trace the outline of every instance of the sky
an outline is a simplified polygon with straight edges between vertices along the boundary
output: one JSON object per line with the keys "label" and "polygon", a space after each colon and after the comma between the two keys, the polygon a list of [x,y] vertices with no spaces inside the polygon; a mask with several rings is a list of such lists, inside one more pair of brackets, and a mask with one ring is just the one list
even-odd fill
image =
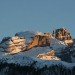
{"label": "sky", "polygon": [[52,32],[52,30],[63,27],[67,28],[70,32],[73,38],[75,38],[75,0],[0,0],[0,39],[2,39],[4,37],[10,36],[14,36],[15,34],[15,33],[23,31],[35,31],[48,32]]}

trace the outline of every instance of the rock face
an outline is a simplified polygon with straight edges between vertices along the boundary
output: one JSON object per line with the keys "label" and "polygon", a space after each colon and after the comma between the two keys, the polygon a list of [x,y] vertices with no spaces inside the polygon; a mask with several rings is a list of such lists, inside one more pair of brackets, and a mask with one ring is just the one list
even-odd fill
{"label": "rock face", "polygon": [[50,44],[50,34],[48,33],[43,34],[45,35],[35,35],[31,42],[27,45],[27,49],[34,48],[32,47],[39,46],[49,46]]}
{"label": "rock face", "polygon": [[50,35],[50,33],[49,32],[43,33],[39,32],[35,32],[29,31],[16,33],[14,37],[7,37],[2,40],[0,44],[0,50],[3,51],[15,53],[26,50],[28,50],[34,47],[39,46],[49,46],[53,48],[55,50],[59,50],[61,48],[65,48],[66,46],[66,44],[70,46],[71,45],[73,44],[73,41],[71,37],[69,32],[64,28],[59,28],[61,29],[57,29],[54,33],[54,30],[53,33],[54,37]]}
{"label": "rock face", "polygon": [[37,58],[39,58],[43,60],[61,60],[59,58],[55,56],[55,53],[53,49],[52,51],[45,53],[37,55]]}
{"label": "rock face", "polygon": [[31,31],[33,32],[28,31],[24,32],[16,33],[15,36],[23,37],[27,40],[25,42],[26,46],[26,50],[30,49],[36,46],[49,46],[50,44],[50,33],[48,32],[44,33],[44,34],[40,32],[35,32]]}
{"label": "rock face", "polygon": [[[20,35],[18,34],[17,34],[13,37],[6,37],[1,41],[0,46],[0,50],[3,51],[9,52],[12,53],[16,53],[21,51],[30,49],[36,46],[49,46],[50,44],[50,34],[48,33],[44,33],[43,35],[40,33],[35,34],[33,33],[27,32],[23,33],[23,31]],[[28,35],[28,33],[29,33],[29,34]],[[26,37],[25,38],[25,36],[26,36]]]}
{"label": "rock face", "polygon": [[53,36],[57,39],[65,42],[65,44],[69,45],[67,46],[72,46],[73,45],[73,41],[71,36],[68,30],[64,28],[59,28],[61,29],[55,29],[57,30],[53,31]]}
{"label": "rock face", "polygon": [[11,38],[9,37],[7,37],[2,40],[0,44],[0,50],[4,51],[9,52],[15,53],[20,52],[20,51],[25,49],[25,40],[26,39],[22,38],[16,36]]}

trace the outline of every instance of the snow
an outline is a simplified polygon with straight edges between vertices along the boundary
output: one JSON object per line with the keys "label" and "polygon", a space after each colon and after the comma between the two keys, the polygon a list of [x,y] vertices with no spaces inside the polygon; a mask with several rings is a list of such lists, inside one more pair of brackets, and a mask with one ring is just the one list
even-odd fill
{"label": "snow", "polygon": [[[61,61],[58,57],[54,56],[52,56],[44,55],[43,57],[39,58],[36,57],[40,54],[44,54],[51,51],[52,50],[56,51],[54,52],[58,51],[61,52],[59,51],[66,48],[64,47],[68,47],[67,46],[65,43],[65,42],[58,40],[55,38],[51,36],[50,41],[50,46],[42,47],[35,47],[29,50],[23,52],[19,52],[21,51],[20,46],[15,48],[11,53],[1,52],[0,53],[0,62],[4,62],[18,64],[22,66],[29,66],[35,61],[37,61],[34,66],[34,67],[39,68],[43,68],[46,64],[48,68],[49,66],[54,65],[60,65],[61,64],[67,67],[68,68],[72,68],[74,65],[75,67],[75,63],[69,63]],[[16,38],[14,37],[10,38],[13,40],[15,39],[15,41],[13,41],[14,43],[17,42],[21,41],[21,43],[18,45],[22,44],[22,46],[25,46],[23,44],[27,43],[25,44],[27,44],[31,42],[32,38],[36,35],[43,35],[43,33],[39,32],[35,32],[27,31],[25,32],[21,32],[17,33]],[[10,39],[9,38],[9,42],[7,41],[4,43],[1,44],[5,47],[7,44],[12,45],[13,45]],[[22,39],[22,37],[26,39],[23,40],[20,39],[18,40],[17,41],[18,37],[17,36],[21,37]],[[66,41],[67,43],[72,41]],[[18,54],[13,54],[12,56],[12,53],[16,53]],[[3,51],[2,47],[1,50],[2,51]],[[23,42],[22,41],[25,41],[25,43]]]}
{"label": "snow", "polygon": [[0,51],[3,51],[13,53],[17,53],[23,50],[23,48],[27,47],[26,46],[25,43],[25,39],[17,36],[13,36],[15,37],[10,37],[12,38],[5,40],[7,41],[2,41],[0,44]]}
{"label": "snow", "polygon": [[[13,63],[20,64],[21,66],[25,65],[23,66],[27,65],[25,66],[30,66],[32,62],[33,63],[34,62],[33,58],[27,57],[23,55],[14,55],[13,57],[9,58],[8,58],[7,62],[9,63]],[[14,60],[14,58],[15,58],[15,59]],[[18,60],[17,61],[17,59],[18,59]]]}
{"label": "snow", "polygon": [[35,47],[27,51],[23,52],[20,52],[27,56],[34,57],[35,57],[39,54],[44,53],[51,51],[50,47]]}
{"label": "snow", "polygon": [[64,43],[64,42],[57,39],[51,36],[50,41],[50,47],[54,48],[52,49],[56,51],[58,50],[59,51],[63,49],[66,49],[64,48],[68,46]]}
{"label": "snow", "polygon": [[68,43],[73,43],[73,40],[65,40],[66,45]]}
{"label": "snow", "polygon": [[72,63],[75,63],[75,57],[71,56]]}
{"label": "snow", "polygon": [[[25,58],[23,57],[21,58],[21,57],[20,57],[21,55],[23,56],[23,55],[27,57],[29,57],[29,58],[32,57],[36,59],[38,54],[39,55],[40,54],[46,53],[52,50],[50,47],[52,47],[55,52],[57,49],[58,51],[66,47],[66,45],[64,44],[65,43],[56,39],[54,37],[51,36],[51,38],[50,38],[50,47],[49,46],[46,46],[46,47],[35,47],[29,50],[24,52],[20,52],[21,50],[20,46],[15,48],[14,50],[11,51],[11,53],[5,54],[5,53],[4,54],[3,53],[0,55],[3,58],[8,56],[8,59],[10,59],[11,61],[16,63],[16,62],[19,62],[20,65],[21,61],[20,60],[22,60],[22,58]],[[24,42],[22,43],[22,41],[29,40],[29,39],[32,39],[32,37],[34,37],[37,34],[37,35],[44,35],[41,32],[34,33],[34,32],[29,32],[28,30],[27,32],[20,32],[20,33],[17,33],[19,37],[16,36],[16,38],[15,37],[13,37],[11,39],[9,39],[10,41],[9,41],[9,44],[13,45],[13,44],[11,44],[11,39],[16,41],[13,41],[15,43],[15,42],[18,42],[21,41],[21,43],[20,44],[24,44]],[[39,59],[43,59],[43,60],[59,60],[59,58],[55,56],[46,56],[46,55]],[[25,40],[22,39],[23,40],[19,39],[20,36],[21,38],[23,37],[23,38],[25,38]],[[8,44],[8,42],[2,43],[5,44],[5,45]],[[19,58],[20,57],[20,60],[18,59],[17,61],[16,58]],[[11,55],[9,54],[14,54],[14,56]],[[13,59],[13,57],[15,57],[14,60],[12,60]],[[16,55],[14,53],[17,53]],[[18,41],[17,39],[19,39]],[[18,56],[16,57],[16,55]],[[6,55],[4,56],[4,55]],[[20,56],[19,55],[20,55]],[[11,57],[12,57],[12,58]]]}
{"label": "snow", "polygon": [[9,54],[5,52],[0,52],[0,58],[3,57],[7,56]]}
{"label": "snow", "polygon": [[16,36],[23,37],[26,39],[26,43],[25,41],[26,44],[31,43],[29,42],[33,39],[31,38],[35,36],[35,32],[31,31],[24,31],[26,32],[21,32],[15,33],[18,35]]}
{"label": "snow", "polygon": [[66,68],[69,69],[73,68],[75,65],[75,63],[69,63],[59,60],[43,60],[39,62],[39,60],[35,65],[34,64],[35,68],[40,68],[40,69],[44,67],[46,65],[48,67],[52,66],[53,65],[59,65],[57,66],[61,65]]}
{"label": "snow", "polygon": [[23,37],[26,39],[25,43],[28,44],[32,41],[32,38],[36,35],[43,35],[43,33],[42,32],[38,32],[28,31],[24,31],[26,32],[21,32],[15,33],[18,35],[16,36]]}
{"label": "snow", "polygon": [[[50,50],[49,47],[37,47],[37,48],[33,48],[32,50],[26,51],[25,52],[19,52],[19,53],[12,55],[11,54],[5,52],[0,52],[0,62],[3,62],[3,63],[6,62],[10,64],[10,63],[19,64],[20,66],[29,66],[35,62],[37,62],[34,65],[35,68],[43,68],[45,65],[47,65],[47,67],[50,67],[51,65],[62,65],[65,66],[66,68],[72,68],[73,66],[75,66],[75,63],[67,63],[67,62],[64,62],[58,59],[56,56],[51,56],[49,57],[49,56],[44,56],[43,59],[40,59],[36,57],[38,54],[41,54],[41,53],[47,53],[47,51],[49,52]],[[46,60],[46,58],[51,60]],[[48,50],[46,51],[46,50]],[[40,51],[41,50],[41,51]]]}
{"label": "snow", "polygon": [[[20,49],[15,49],[18,51],[12,50],[15,52],[8,53],[4,52],[0,52],[0,61],[1,59],[0,63],[1,61],[6,62],[7,61],[9,63],[13,63],[23,65],[27,64],[26,65],[26,66],[31,65],[29,64],[37,60],[41,60],[35,57],[37,56],[37,55],[42,53],[49,52],[51,50],[50,47],[36,47],[34,48],[33,48],[29,50],[24,52],[20,52]],[[14,53],[17,52],[17,54],[12,55],[12,53]],[[18,52],[19,52],[19,53],[18,54]]]}
{"label": "snow", "polygon": [[36,35],[45,35],[41,32],[36,32]]}
{"label": "snow", "polygon": [[[1,46],[5,47],[6,48],[8,46],[9,47],[9,46],[14,46],[14,45],[17,46],[18,45],[18,48],[15,49],[13,50],[13,48],[11,48],[13,50],[11,53],[17,53],[21,51],[22,46],[24,47],[33,40],[32,39],[35,35],[45,35],[42,32],[33,32],[33,31],[19,32],[19,33],[16,33],[16,36],[15,36],[9,39],[9,40],[1,44]],[[60,51],[61,49],[64,49],[65,47],[67,47],[63,41],[60,41],[55,38],[51,36],[51,38],[50,38],[50,47],[52,47],[53,50],[57,51],[57,50]],[[40,51],[42,51],[39,48],[37,53]],[[34,50],[34,48],[30,50]],[[9,48],[9,51],[10,51],[10,48]],[[31,54],[33,51],[31,51]],[[35,50],[36,50],[36,47]],[[21,46],[19,47],[19,46]],[[46,49],[46,50],[48,50]],[[18,44],[17,43],[18,43]],[[14,47],[15,48],[15,47]],[[8,48],[7,49],[8,49]],[[2,50],[2,49],[1,49]],[[29,51],[30,52],[30,51]],[[36,52],[36,51],[35,51]]]}
{"label": "snow", "polygon": [[6,62],[10,64],[11,63],[18,64],[22,66],[29,66],[33,63],[34,63],[35,60],[36,62],[34,65],[35,68],[43,68],[46,64],[48,68],[49,67],[52,65],[62,65],[66,67],[67,68],[73,68],[71,67],[75,66],[75,63],[70,63],[64,62],[60,60],[42,60],[34,57],[30,57],[25,55],[21,53],[20,53],[13,55],[8,54],[1,56],[0,54],[1,58],[0,56],[0,62]]}

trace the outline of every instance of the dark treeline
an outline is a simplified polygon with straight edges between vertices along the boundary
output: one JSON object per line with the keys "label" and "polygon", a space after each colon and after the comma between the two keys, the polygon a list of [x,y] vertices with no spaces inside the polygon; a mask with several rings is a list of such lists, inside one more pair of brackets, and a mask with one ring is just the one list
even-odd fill
{"label": "dark treeline", "polygon": [[43,68],[39,69],[41,68],[35,68],[34,65],[28,66],[22,66],[14,64],[2,63],[0,63],[0,75],[75,75],[75,66],[72,68],[66,68],[65,66],[61,65],[52,65],[49,67],[48,68],[46,64]]}

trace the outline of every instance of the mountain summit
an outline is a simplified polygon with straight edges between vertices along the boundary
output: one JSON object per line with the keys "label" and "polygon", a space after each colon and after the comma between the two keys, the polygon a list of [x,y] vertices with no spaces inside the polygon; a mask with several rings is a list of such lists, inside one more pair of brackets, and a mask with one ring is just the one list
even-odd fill
{"label": "mountain summit", "polygon": [[67,46],[72,46],[73,44],[73,40],[71,36],[69,31],[65,28],[63,27],[64,28],[57,29],[54,31],[53,32],[53,36],[57,39],[61,41],[65,42],[65,44],[69,45]]}
{"label": "mountain summit", "polygon": [[[43,74],[48,75],[54,75],[54,73],[58,75],[59,75],[63,74],[62,75],[66,74],[69,75],[68,72],[68,71],[70,72],[74,71],[74,75],[75,73],[75,63],[74,65],[75,61],[75,43],[73,46],[73,42],[74,43],[72,38],[68,30],[64,28],[61,28],[54,30],[52,35],[51,36],[50,32],[46,32],[44,33],[40,32],[36,32],[30,31],[20,32],[16,33],[13,37],[4,37],[0,43],[0,67],[1,65],[0,71],[1,69],[0,74],[3,75],[10,75],[11,73],[19,75],[21,75],[21,74],[22,73],[22,75],[34,75],[34,74],[38,75],[39,75],[39,74],[36,74],[39,72],[40,74],[40,75],[45,75]],[[69,68],[69,69],[66,68],[70,67]],[[62,71],[63,69],[64,73]],[[19,71],[23,71],[21,72]],[[15,72],[16,71],[18,72]],[[7,73],[9,74],[6,74]]]}
{"label": "mountain summit", "polygon": [[55,50],[59,50],[60,48],[64,48],[63,49],[68,46],[72,46],[73,45],[73,41],[71,36],[67,29],[63,28],[59,28],[61,29],[55,29],[57,30],[53,31],[53,33],[51,36],[50,32],[43,33],[41,32],[37,32],[29,31],[16,33],[14,37],[7,37],[3,38],[3,39],[0,44],[0,50],[3,51],[9,52],[12,53],[16,53],[21,51],[25,51],[28,50],[37,46],[38,47],[40,47],[45,46],[43,47],[50,46],[51,47]]}

